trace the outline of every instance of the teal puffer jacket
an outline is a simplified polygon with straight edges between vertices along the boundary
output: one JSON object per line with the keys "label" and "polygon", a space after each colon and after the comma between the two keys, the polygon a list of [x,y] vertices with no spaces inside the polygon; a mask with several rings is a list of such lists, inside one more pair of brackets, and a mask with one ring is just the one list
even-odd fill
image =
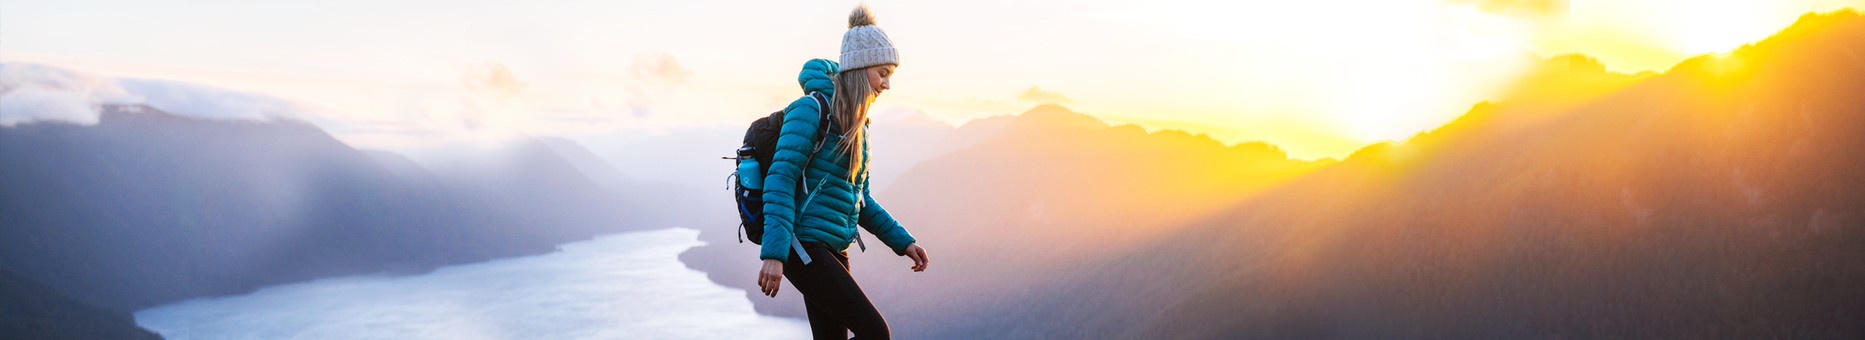
{"label": "teal puffer jacket", "polygon": [[[798,80],[806,95],[794,101],[784,109],[786,113],[772,163],[764,180],[763,201],[766,221],[760,258],[787,261],[791,248],[790,236],[793,229],[798,241],[828,243],[833,249],[845,249],[857,236],[856,225],[866,229],[898,255],[905,255],[905,248],[916,240],[873,199],[868,188],[868,175],[865,171],[868,147],[864,132],[862,149],[863,171],[851,180],[848,176],[848,155],[840,151],[839,141],[830,137],[808,167],[807,186],[815,192],[813,199],[796,192],[800,174],[816,139],[821,117],[819,104],[806,94],[819,91],[828,96],[834,96],[833,77],[839,67],[834,61],[815,59],[806,62]],[[798,210],[807,197],[808,206]]]}

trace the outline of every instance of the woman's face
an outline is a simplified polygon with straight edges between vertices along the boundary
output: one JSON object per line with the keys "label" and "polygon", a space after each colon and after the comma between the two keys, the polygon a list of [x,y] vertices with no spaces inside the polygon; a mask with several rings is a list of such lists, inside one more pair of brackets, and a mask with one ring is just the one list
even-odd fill
{"label": "woman's face", "polygon": [[877,96],[885,90],[890,89],[889,79],[898,65],[888,64],[865,68],[868,82],[872,88],[872,92]]}

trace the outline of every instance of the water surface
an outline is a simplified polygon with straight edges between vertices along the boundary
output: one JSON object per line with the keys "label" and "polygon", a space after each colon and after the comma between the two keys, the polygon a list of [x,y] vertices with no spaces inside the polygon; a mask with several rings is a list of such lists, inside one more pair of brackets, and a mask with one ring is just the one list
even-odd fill
{"label": "water surface", "polygon": [[676,259],[680,252],[702,244],[695,229],[669,229],[608,235],[560,246],[558,252],[440,268],[432,273],[409,276],[361,276],[334,278],[264,288],[247,295],[197,299],[138,311],[134,316],[139,325],[172,340],[209,339],[459,339],[807,339],[809,326],[802,320],[757,315],[742,290],[714,284],[701,272],[690,269]]}

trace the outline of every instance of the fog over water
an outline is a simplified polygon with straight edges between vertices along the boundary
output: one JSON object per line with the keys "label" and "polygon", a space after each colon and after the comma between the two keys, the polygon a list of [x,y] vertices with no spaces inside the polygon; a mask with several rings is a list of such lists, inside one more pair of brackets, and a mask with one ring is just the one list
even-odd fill
{"label": "fog over water", "polygon": [[561,245],[558,252],[441,268],[431,273],[409,276],[372,275],[335,278],[264,288],[247,295],[197,299],[138,311],[134,314],[137,324],[173,340],[200,339],[771,339],[800,339],[808,337],[808,326],[803,320],[756,315],[744,292],[712,283],[704,273],[687,268],[676,255],[701,244],[694,229],[673,228],[602,236],[595,239]]}

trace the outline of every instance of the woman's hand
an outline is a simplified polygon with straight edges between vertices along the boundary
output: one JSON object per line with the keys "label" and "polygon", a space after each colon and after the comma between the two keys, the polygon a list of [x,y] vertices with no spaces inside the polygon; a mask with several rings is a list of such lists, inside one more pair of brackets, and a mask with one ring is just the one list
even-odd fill
{"label": "woman's hand", "polygon": [[908,245],[905,250],[905,255],[914,261],[914,265],[910,268],[915,272],[921,272],[925,270],[928,264],[928,260],[925,250],[916,243]]}
{"label": "woman's hand", "polygon": [[758,282],[759,286],[764,294],[771,297],[775,297],[781,285],[784,262],[773,259],[764,259],[762,268],[759,273]]}

